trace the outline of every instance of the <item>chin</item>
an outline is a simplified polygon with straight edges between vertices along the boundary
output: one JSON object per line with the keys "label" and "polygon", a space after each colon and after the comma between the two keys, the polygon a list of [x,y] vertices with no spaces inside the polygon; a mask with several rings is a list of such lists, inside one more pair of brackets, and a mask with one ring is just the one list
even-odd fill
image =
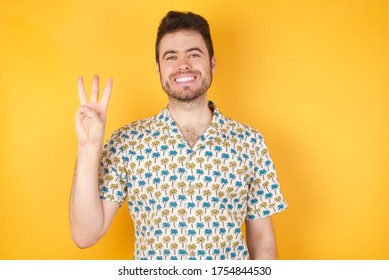
{"label": "chin", "polygon": [[177,89],[173,89],[170,85],[170,84],[166,83],[163,89],[168,96],[179,101],[184,102],[190,102],[198,99],[206,93],[209,87],[208,85],[208,87],[204,84],[200,87],[195,89],[191,89],[188,85],[188,87],[182,87]]}

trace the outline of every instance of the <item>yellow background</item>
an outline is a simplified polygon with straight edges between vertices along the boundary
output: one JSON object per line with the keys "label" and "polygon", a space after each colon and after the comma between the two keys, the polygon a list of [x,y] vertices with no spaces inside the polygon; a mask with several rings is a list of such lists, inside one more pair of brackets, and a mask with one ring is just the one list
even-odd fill
{"label": "yellow background", "polygon": [[76,76],[83,75],[89,89],[94,73],[99,74],[104,85],[108,77],[114,77],[114,86],[109,109],[106,136],[128,122],[153,115],[166,105],[166,98],[160,86],[155,67],[154,44],[158,23],[168,10],[190,10],[205,16],[210,23],[217,61],[217,69],[209,96],[225,115],[258,128],[265,136],[278,172],[282,190],[289,204],[289,210],[274,216],[280,259],[389,259],[389,124],[389,77],[388,6],[386,0],[296,0],[186,1],[182,0],[118,1],[63,1],[1,0],[0,5],[0,105],[1,135],[0,186],[0,259],[127,259],[132,257],[133,230],[126,207],[122,207],[109,232],[95,247],[84,250],[76,248],[71,239],[68,220],[68,203],[77,147],[74,126],[74,115],[78,105]]}

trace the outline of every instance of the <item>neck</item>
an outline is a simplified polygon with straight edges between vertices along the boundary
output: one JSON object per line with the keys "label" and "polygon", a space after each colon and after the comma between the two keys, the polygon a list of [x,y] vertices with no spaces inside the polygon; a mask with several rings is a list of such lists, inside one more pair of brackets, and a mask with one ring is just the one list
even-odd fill
{"label": "neck", "polygon": [[209,108],[207,99],[205,94],[203,97],[189,102],[185,102],[179,101],[175,99],[169,98],[168,108],[171,116],[177,124],[181,129],[192,128],[190,129],[196,128],[205,127],[209,126],[212,120],[213,112]]}
{"label": "neck", "polygon": [[191,147],[193,148],[201,136],[206,130],[212,122],[213,113],[208,106],[208,102],[206,96],[200,100],[197,100],[189,102],[183,102],[175,100],[169,100],[168,108],[171,116],[177,124],[182,134]]}

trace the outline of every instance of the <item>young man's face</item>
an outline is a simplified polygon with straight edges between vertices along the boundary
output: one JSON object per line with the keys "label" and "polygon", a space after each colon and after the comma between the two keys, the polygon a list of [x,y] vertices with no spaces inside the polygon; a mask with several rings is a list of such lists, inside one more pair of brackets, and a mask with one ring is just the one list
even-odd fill
{"label": "young man's face", "polygon": [[214,57],[210,60],[206,45],[200,33],[193,31],[184,30],[175,33],[167,34],[161,39],[159,47],[159,62],[157,66],[162,86],[164,90],[170,98],[185,102],[194,100],[205,94],[210,86],[212,81],[212,75],[215,69],[215,61]]}

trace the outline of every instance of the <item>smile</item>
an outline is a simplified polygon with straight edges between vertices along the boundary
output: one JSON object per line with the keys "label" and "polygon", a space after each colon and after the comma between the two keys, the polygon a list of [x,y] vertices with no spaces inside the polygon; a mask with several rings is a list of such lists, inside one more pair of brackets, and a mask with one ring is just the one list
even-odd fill
{"label": "smile", "polygon": [[191,76],[187,77],[180,77],[175,79],[176,82],[178,83],[182,83],[191,81],[195,80],[195,77]]}

